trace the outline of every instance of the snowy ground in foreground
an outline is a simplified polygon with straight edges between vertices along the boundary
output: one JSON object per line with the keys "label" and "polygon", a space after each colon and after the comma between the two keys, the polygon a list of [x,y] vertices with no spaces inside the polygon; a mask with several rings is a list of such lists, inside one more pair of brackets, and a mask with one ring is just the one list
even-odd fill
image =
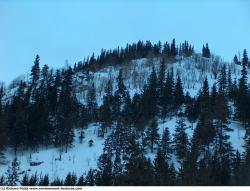
{"label": "snowy ground in foreground", "polygon": [[[63,153],[61,161],[57,160],[59,157],[59,150],[55,148],[41,149],[37,152],[32,155],[32,161],[37,162],[44,162],[38,166],[30,166],[29,152],[22,152],[18,153],[18,159],[21,163],[21,170],[27,172],[31,175],[37,172],[38,175],[43,174],[48,174],[53,179],[57,177],[65,178],[68,172],[75,172],[79,176],[86,173],[90,169],[97,168],[97,162],[98,158],[102,152],[104,140],[105,139],[97,137],[97,125],[91,124],[85,131],[85,137],[82,144],[79,143],[78,136],[78,130],[76,130],[76,134],[73,146],[67,153]],[[231,142],[235,150],[237,149],[241,152],[245,151],[243,147],[244,143],[243,138],[246,132],[238,122],[231,122],[230,127],[234,130],[229,133]],[[161,135],[165,127],[168,127],[172,136],[175,130],[176,122],[176,118],[175,117],[165,120],[159,120],[159,132]],[[6,152],[7,161],[11,162],[14,157],[12,150],[8,149]],[[187,122],[186,123],[187,127],[187,132],[190,139],[193,133],[192,124]],[[0,165],[0,175],[6,173],[8,165]],[[149,152],[146,156],[154,160],[155,152],[153,153]],[[89,147],[88,141],[91,139],[95,142],[92,147]],[[174,165],[179,165],[176,161],[175,157],[172,158]],[[197,123],[193,123],[193,127],[195,127]]]}
{"label": "snowy ground in foreground", "polygon": [[[26,171],[30,169],[29,174],[33,174],[37,171],[38,175],[42,174],[48,174],[52,178],[61,177],[59,178],[66,177],[68,172],[74,172],[78,175],[82,175],[85,172],[92,168],[97,168],[97,161],[99,156],[102,151],[103,147],[104,139],[96,136],[96,132],[97,127],[95,125],[91,125],[88,129],[85,130],[85,137],[82,144],[79,143],[78,136],[76,136],[73,146],[66,154],[65,151],[62,155],[62,161],[57,160],[59,157],[59,149],[53,148],[46,149],[41,149],[37,152],[32,155],[32,161],[39,162],[44,162],[38,166],[30,166],[28,161],[30,161],[28,152],[18,153],[18,159],[21,163],[21,170]],[[7,160],[10,161],[12,160],[14,156],[12,151],[8,150],[6,154]],[[3,166],[0,166],[0,175],[7,171],[7,165]],[[94,141],[93,147],[89,147],[88,141],[91,139]]]}

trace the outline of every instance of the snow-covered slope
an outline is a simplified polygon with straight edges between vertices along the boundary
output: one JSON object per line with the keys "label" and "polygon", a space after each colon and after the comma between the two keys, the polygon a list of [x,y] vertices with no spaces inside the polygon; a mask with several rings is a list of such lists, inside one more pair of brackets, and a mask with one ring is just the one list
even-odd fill
{"label": "snow-covered slope", "polygon": [[[57,177],[64,178],[68,172],[74,172],[79,176],[85,173],[90,169],[97,167],[97,161],[102,151],[105,138],[97,137],[97,129],[99,124],[90,124],[86,130],[85,128],[85,137],[82,144],[79,143],[78,136],[78,130],[75,130],[75,139],[72,148],[66,153],[62,153],[62,160],[59,160],[60,151],[55,148],[40,148],[33,154],[31,159],[28,151],[20,152],[18,154],[18,159],[21,163],[21,170],[31,174],[37,173],[40,174],[48,174],[52,179]],[[116,91],[116,79],[119,73],[119,69],[123,69],[123,75],[125,84],[131,96],[132,96],[136,93],[140,93],[150,74],[154,65],[156,71],[159,71],[160,65],[160,58],[144,58],[139,60],[134,60],[122,66],[110,66],[102,69],[94,73],[90,72],[89,76],[81,72],[74,74],[74,83],[78,99],[83,103],[86,103],[88,89],[90,84],[94,83],[97,90],[98,105],[101,105],[106,83],[110,78],[113,83],[113,91]],[[207,76],[210,88],[216,81],[215,73],[225,64],[231,69],[232,75],[232,79],[236,78],[236,81],[240,76],[241,66],[230,63],[224,63],[216,56],[210,59],[204,59],[198,53],[189,58],[178,58],[178,61],[174,63],[166,63],[166,70],[173,70],[175,75],[179,74],[183,82],[184,90],[189,92],[191,96],[196,96],[202,85],[203,81]],[[245,150],[243,148],[245,131],[237,121],[230,121],[230,127],[234,130],[229,133],[231,142],[234,148],[242,152]],[[159,133],[162,134],[164,128],[168,127],[172,136],[174,132],[176,124],[176,117],[164,119],[158,119]],[[188,137],[191,137],[193,133],[193,127],[197,125],[194,123],[193,125],[186,121]],[[9,163],[14,157],[13,151],[10,148],[5,153],[6,159]],[[0,165],[0,175],[6,172],[8,164],[4,165]],[[8,96],[9,97],[14,94],[16,88],[9,89]],[[153,159],[156,154],[149,151],[146,155]],[[37,166],[30,166],[30,162],[43,162]],[[91,148],[88,142],[91,139],[95,142]],[[250,81],[250,75],[248,79]]]}
{"label": "snow-covered slope", "polygon": [[[79,131],[77,129],[75,132],[75,137],[74,141],[73,146],[67,153],[62,153],[62,157],[59,161],[60,151],[55,148],[39,148],[36,152],[32,154],[32,158],[30,160],[30,155],[28,151],[22,152],[18,152],[18,160],[21,165],[21,170],[29,174],[37,173],[39,175],[43,175],[48,174],[52,180],[58,177],[65,178],[68,172],[74,172],[78,176],[85,175],[88,170],[97,168],[97,164],[98,158],[101,155],[105,138],[97,137],[97,132],[98,124],[90,124],[86,130],[85,128],[85,137],[82,144],[79,143],[78,136]],[[243,148],[244,142],[243,138],[245,134],[245,131],[238,122],[231,122],[230,127],[234,130],[229,133],[231,142],[234,149],[238,149],[241,153],[245,150]],[[168,127],[173,139],[173,135],[175,131],[176,123],[176,119],[174,116],[173,118],[164,120],[158,120],[159,133],[162,135],[164,128]],[[14,157],[13,150],[9,149],[6,152],[6,161],[11,162]],[[193,133],[192,123],[186,122],[187,128],[186,132],[188,133],[189,138],[191,138]],[[154,160],[156,152],[147,151],[146,156]],[[1,165],[0,170],[1,174],[4,174],[7,170],[7,165]],[[173,155],[172,159],[177,169],[179,166],[179,164]],[[43,162],[37,166],[30,166],[30,162]],[[94,141],[93,146],[90,147],[88,141],[92,139]],[[193,126],[194,128],[196,124],[194,122]]]}
{"label": "snow-covered slope", "polygon": [[[89,77],[81,72],[76,74],[74,78],[76,86],[76,90],[78,98],[82,103],[86,103],[87,97],[87,92],[89,87],[93,82],[97,90],[97,94],[98,104],[101,105],[105,87],[105,86],[110,78],[113,83],[113,91],[117,90],[116,89],[116,79],[121,68],[123,70],[123,74],[124,82],[131,96],[132,96],[136,93],[140,93],[143,87],[147,81],[152,70],[153,65],[158,72],[160,68],[160,58],[142,58],[144,59],[134,60],[130,62],[125,65],[111,66],[107,67],[96,72],[90,72]],[[210,59],[203,58],[200,54],[195,54],[191,57],[186,58],[182,57],[179,57],[177,62],[171,63],[166,63],[166,72],[173,69],[175,75],[180,75],[183,85],[185,92],[189,92],[191,96],[196,96],[202,85],[206,76],[210,87],[216,82],[221,68],[224,64],[231,69],[232,80],[236,79],[237,80],[239,79],[241,71],[241,66],[233,63],[224,62],[217,56],[216,58],[215,56]],[[215,73],[217,74],[217,78],[215,78]],[[250,78],[248,78],[248,82],[250,82]]]}
{"label": "snow-covered slope", "polygon": [[[53,179],[57,177],[66,177],[68,172],[74,172],[78,175],[82,175],[85,172],[92,168],[97,168],[97,161],[99,156],[102,152],[104,140],[105,139],[97,137],[97,125],[91,123],[86,130],[85,128],[85,138],[81,145],[79,142],[79,131],[75,129],[75,135],[73,147],[66,154],[65,152],[61,153],[61,160],[59,160],[60,154],[59,149],[55,148],[40,148],[32,154],[31,159],[29,151],[18,152],[18,160],[21,164],[21,170],[31,174],[37,173],[38,175],[43,174],[43,175],[47,174]],[[14,156],[13,150],[7,149],[6,155],[7,161],[11,162]],[[7,165],[2,165],[0,168],[0,172],[3,173],[7,170]],[[43,162],[37,166],[30,166],[30,162]],[[88,141],[92,139],[94,142],[90,148]]]}

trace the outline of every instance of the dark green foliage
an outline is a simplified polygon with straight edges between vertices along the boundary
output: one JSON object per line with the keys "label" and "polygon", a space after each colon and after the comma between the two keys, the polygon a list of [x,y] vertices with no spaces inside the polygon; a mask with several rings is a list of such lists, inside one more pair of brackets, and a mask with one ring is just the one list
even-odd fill
{"label": "dark green foliage", "polygon": [[241,155],[237,149],[234,159],[233,157],[232,166],[232,173],[233,171],[232,180],[232,185],[241,185],[243,180],[245,179],[242,177],[242,173],[241,169],[242,171],[241,167],[242,168],[241,164],[242,162]]}
{"label": "dark green foliage", "polygon": [[76,185],[77,186],[85,186],[84,181],[84,177],[82,176],[80,176]]}
{"label": "dark green foliage", "polygon": [[177,108],[183,104],[184,102],[184,96],[182,84],[181,80],[179,75],[178,74],[177,79],[174,90],[174,99],[175,105]]}
{"label": "dark green foliage", "polygon": [[194,51],[194,47],[190,45],[186,40],[185,42],[180,45],[179,48],[179,53],[180,55],[184,55],[184,56],[188,57],[192,55]]}
{"label": "dark green foliage", "polygon": [[74,117],[76,101],[75,95],[73,93],[72,88],[72,70],[73,69],[69,68],[65,71],[65,75],[64,78],[62,82],[62,90],[59,96],[59,104],[58,108],[59,112],[59,117],[58,126],[56,130],[57,132],[57,142],[56,144],[61,147],[65,146],[65,153],[71,145],[73,141],[73,136]]}
{"label": "dark green foliage", "polygon": [[179,160],[183,160],[187,153],[188,149],[188,145],[189,143],[187,135],[185,131],[186,127],[186,125],[184,121],[184,116],[183,118],[182,114],[179,114],[179,116],[177,120],[177,123],[174,136],[174,148],[177,156]]}
{"label": "dark green foliage", "polygon": [[39,62],[40,64],[40,59],[39,55],[36,55],[35,62],[34,60],[34,65],[32,66],[31,73],[31,78],[32,86],[36,86],[38,82],[40,74],[40,69]]}
{"label": "dark green foliage", "polygon": [[203,44],[202,52],[202,56],[206,58],[210,58],[211,54],[210,55],[210,50],[208,46],[208,44],[207,42],[205,47]]}
{"label": "dark green foliage", "polygon": [[164,117],[171,111],[173,104],[174,96],[173,98],[174,92],[174,85],[173,70],[169,70],[171,71],[168,71],[166,81],[163,88],[163,92],[162,109],[162,116],[164,116]]}
{"label": "dark green foliage", "polygon": [[2,175],[0,178],[0,186],[2,186],[6,185],[5,182],[5,177]]}
{"label": "dark green foliage", "polygon": [[220,96],[218,96],[216,103],[214,120],[215,134],[215,141],[216,145],[215,146],[215,150],[219,152],[219,154],[224,155],[229,155],[232,149],[229,141],[229,135],[226,133],[233,130],[228,127],[228,117],[229,113],[227,103],[225,99],[221,94]]}
{"label": "dark green foliage", "polygon": [[5,111],[4,112],[4,107],[2,102],[3,102],[4,91],[4,87],[2,85],[0,88],[0,164],[3,163],[5,158],[3,152],[7,144],[7,134],[6,123],[7,121],[6,116],[7,118]]}
{"label": "dark green foliage", "polygon": [[168,163],[164,154],[161,150],[162,149],[158,149],[157,152],[156,157],[154,161],[154,176],[155,182],[154,184],[158,186],[169,185],[170,185],[169,167]]}
{"label": "dark green foliage", "polygon": [[161,43],[160,41],[155,44],[153,44],[149,41],[144,42],[140,40],[136,43],[131,44],[127,44],[125,48],[121,48],[119,47],[113,50],[106,50],[102,49],[100,55],[96,57],[93,53],[91,57],[77,63],[74,67],[74,72],[83,71],[95,71],[106,66],[113,65],[124,64],[131,60],[136,59],[151,57],[157,57],[161,56],[167,59],[171,59],[171,60],[175,59],[175,56],[179,54],[186,56],[191,56],[194,51],[194,47],[186,41],[183,43],[181,43],[179,47],[175,45],[176,43],[174,38],[170,44],[169,42]]}
{"label": "dark green foliage", "polygon": [[125,167],[125,173],[124,171],[121,181],[120,179],[121,185],[135,185],[133,186],[140,185],[150,185],[153,180],[153,169],[150,160],[147,160],[143,154],[142,150],[140,146],[137,141],[136,141],[134,136],[132,136],[129,140],[126,158]]}
{"label": "dark green foliage", "polygon": [[110,154],[103,153],[99,158],[98,163],[98,169],[96,181],[97,183],[95,184],[105,186],[112,185],[112,159]]}
{"label": "dark green foliage", "polygon": [[157,95],[159,99],[158,100],[159,110],[161,113],[162,114],[163,114],[163,110],[164,98],[164,92],[165,76],[165,60],[163,59],[162,58],[161,62],[159,74],[158,80],[157,91]]}
{"label": "dark green foliage", "polygon": [[193,128],[193,124],[197,119],[199,115],[199,110],[198,105],[196,101],[196,100],[191,98],[189,102],[186,102],[186,108],[185,113],[188,119],[192,124],[192,128]]}
{"label": "dark green foliage", "polygon": [[46,175],[45,176],[40,178],[39,186],[49,186],[50,180],[49,182],[49,177],[50,176]]}
{"label": "dark green foliage", "polygon": [[63,180],[62,180],[58,178],[55,179],[55,180],[51,182],[50,186],[63,186]]}
{"label": "dark green foliage", "polygon": [[235,65],[236,64],[240,64],[239,60],[238,59],[237,55],[235,55],[233,60],[234,60]]}
{"label": "dark green foliage", "polygon": [[153,66],[148,82],[147,86],[144,87],[144,91],[142,96],[142,110],[145,114],[145,117],[151,119],[156,115],[157,111],[157,77],[156,72],[154,67]]}
{"label": "dark green foliage", "polygon": [[21,82],[17,91],[17,94],[13,99],[12,105],[9,107],[8,118],[8,127],[10,135],[11,133],[10,139],[10,143],[14,149],[15,154],[17,150],[17,149],[25,145],[26,137],[22,137],[19,135],[23,134],[25,136],[26,131],[27,127],[27,118],[26,114],[28,114],[24,111],[27,111],[27,106],[24,99],[24,93],[25,83]]}
{"label": "dark green foliage", "polygon": [[166,159],[170,159],[170,155],[173,153],[173,149],[171,143],[172,143],[169,130],[168,127],[166,127],[163,132],[159,145],[161,149],[161,151],[163,155]]}
{"label": "dark green foliage", "polygon": [[36,172],[34,175],[32,175],[29,181],[29,186],[37,186],[38,184],[38,177]]}
{"label": "dark green foliage", "polygon": [[64,182],[64,186],[75,186],[76,185],[77,179],[76,175],[73,173],[68,173],[66,177]]}
{"label": "dark green foliage", "polygon": [[100,109],[101,113],[100,114],[100,120],[102,124],[99,135],[100,133],[103,137],[105,132],[106,134],[108,128],[111,126],[112,122],[112,110],[113,100],[114,98],[112,92],[112,83],[110,79],[107,83],[105,90],[105,94],[103,98],[103,104],[101,108]]}
{"label": "dark green foliage", "polygon": [[218,78],[219,90],[219,94],[225,97],[227,92],[227,84],[228,86],[227,82],[226,67],[226,65],[224,64],[220,72],[219,79]]}
{"label": "dark green foliage", "polygon": [[88,171],[86,178],[85,176],[85,180],[84,184],[87,186],[94,186],[95,184],[95,177],[96,171],[91,169]]}
{"label": "dark green foliage", "polygon": [[215,135],[215,131],[214,129],[212,117],[213,115],[212,110],[214,113],[215,101],[215,100],[217,96],[216,86],[214,85],[212,89],[212,94],[210,98],[210,96],[208,82],[206,77],[205,79],[200,94],[198,98],[200,109],[199,107],[200,113],[195,131],[194,130],[195,137],[199,140],[200,146],[208,146],[213,139]]}
{"label": "dark green foliage", "polygon": [[207,116],[203,113],[202,113],[199,118],[197,124],[197,125],[194,131],[195,137],[196,135],[198,140],[199,138],[199,141],[200,145],[204,146],[208,146],[212,141],[215,135],[215,130],[211,120],[207,119]]}
{"label": "dark green foliage", "polygon": [[23,177],[21,182],[19,183],[23,186],[29,186],[29,178],[27,174],[26,173]]}
{"label": "dark green foliage", "polygon": [[237,108],[236,117],[244,123],[245,127],[246,127],[248,116],[247,117],[248,113],[248,92],[249,92],[247,84],[247,66],[248,60],[247,53],[246,49],[244,49],[242,63],[241,77],[239,81],[239,85],[238,94],[237,98],[236,103]]}
{"label": "dark green foliage", "polygon": [[17,159],[18,158],[14,158],[13,161],[12,161],[10,166],[8,166],[8,169],[6,173],[6,185],[11,186],[17,186],[20,180],[20,174],[21,176],[20,168],[20,164]]}
{"label": "dark green foliage", "polygon": [[171,56],[175,57],[177,55],[178,51],[177,47],[176,49],[175,39],[173,39],[170,47],[170,56]]}
{"label": "dark green foliage", "polygon": [[[80,176],[78,180],[74,173],[69,173],[64,180],[56,179],[51,182],[48,175],[42,176],[34,175],[20,177],[18,161],[13,161],[6,174],[0,178],[0,185],[15,185],[19,183],[23,185],[58,186],[63,185],[67,186],[122,185],[249,185],[250,162],[250,127],[249,113],[250,98],[247,80],[247,67],[248,61],[246,49],[243,54],[241,78],[238,85],[235,79],[232,83],[230,67],[223,66],[219,75],[218,83],[213,85],[211,91],[206,77],[198,97],[191,97],[188,93],[184,94],[180,74],[174,79],[173,70],[169,70],[165,77],[165,68],[168,62],[184,56],[191,56],[194,48],[185,41],[177,47],[174,39],[171,44],[167,43],[160,43],[155,44],[139,42],[133,45],[129,45],[124,49],[118,49],[111,51],[102,50],[101,55],[97,57],[93,55],[87,60],[75,65],[73,70],[69,67],[54,72],[45,64],[40,71],[40,57],[36,57],[29,82],[20,81],[17,85],[17,91],[8,101],[4,100],[5,96],[4,87],[0,87],[0,156],[3,156],[3,150],[11,145],[16,153],[20,149],[30,149],[31,153],[41,146],[47,146],[54,145],[67,152],[73,141],[75,127],[81,127],[79,139],[81,143],[84,137],[84,130],[90,122],[96,122],[101,124],[99,136],[108,136],[105,140],[104,151],[98,161],[98,169],[89,171],[86,176]],[[159,75],[154,67],[142,93],[130,97],[124,82],[122,69],[120,70],[117,80],[117,88],[114,94],[112,88],[113,82],[109,80],[106,87],[102,106],[98,107],[96,101],[96,88],[91,83],[88,93],[88,102],[86,106],[78,102],[76,98],[77,89],[74,84],[75,74],[80,71],[88,72],[97,70],[109,64],[121,64],[135,58],[152,57],[158,57],[161,61]],[[235,117],[245,125],[246,131],[246,148],[243,154],[233,152],[228,135],[229,130],[228,123],[230,117],[229,106],[229,100],[235,103],[237,110]],[[189,121],[197,124],[190,142],[186,133],[185,120],[183,114],[178,116],[176,131],[172,140],[168,128],[165,128],[161,137],[156,119],[160,117],[173,117],[178,110],[184,108]],[[147,152],[146,145],[153,151],[157,148],[156,156],[153,163],[145,157]],[[178,158],[181,166],[177,171],[172,163],[172,156]],[[203,56],[208,58],[212,57],[207,44],[203,49]],[[93,140],[89,139],[89,145],[93,146]],[[86,76],[90,78],[90,73]]]}
{"label": "dark green foliage", "polygon": [[227,94],[230,99],[234,98],[233,97],[233,90],[234,92],[233,88],[233,84],[231,75],[231,71],[230,67],[228,67],[227,80]]}
{"label": "dark green foliage", "polygon": [[90,86],[90,88],[88,92],[87,105],[88,117],[91,122],[93,122],[97,120],[98,118],[97,107],[96,96],[96,92],[95,88],[94,83]]}
{"label": "dark green foliage", "polygon": [[154,145],[158,144],[159,142],[158,126],[156,119],[154,118],[151,123],[146,132],[146,138],[148,142],[149,146],[151,150],[152,153],[154,149]]}

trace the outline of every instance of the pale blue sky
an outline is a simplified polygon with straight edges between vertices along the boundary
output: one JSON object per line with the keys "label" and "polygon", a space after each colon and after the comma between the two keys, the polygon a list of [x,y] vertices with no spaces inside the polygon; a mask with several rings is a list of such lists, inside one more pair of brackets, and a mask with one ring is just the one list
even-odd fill
{"label": "pale blue sky", "polygon": [[209,42],[212,52],[220,55],[226,60],[231,60],[236,53],[246,47],[250,52],[250,0],[170,0],[83,0],[38,0],[34,1],[30,0],[0,0],[0,81],[4,81],[8,83],[14,78],[21,74],[26,74],[33,63],[35,55],[39,54],[41,58],[41,64],[47,64],[54,67],[60,67],[65,65],[65,60],[72,64],[95,52],[99,53],[102,48],[113,48],[140,40],[150,40],[153,42],[169,40],[175,38],[179,42],[186,40],[194,44],[196,50],[200,51],[203,43]]}

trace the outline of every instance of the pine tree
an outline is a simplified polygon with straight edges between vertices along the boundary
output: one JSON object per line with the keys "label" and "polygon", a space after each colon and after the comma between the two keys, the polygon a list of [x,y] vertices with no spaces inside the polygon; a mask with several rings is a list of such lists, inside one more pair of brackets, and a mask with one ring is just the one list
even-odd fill
{"label": "pine tree", "polygon": [[73,173],[68,173],[66,177],[64,182],[64,186],[75,186],[76,184],[77,178],[75,174]]}
{"label": "pine tree", "polygon": [[212,123],[212,120],[208,119],[207,118],[205,114],[206,113],[201,113],[197,123],[197,125],[194,131],[194,133],[197,139],[199,140],[200,146],[205,146],[203,147],[210,146],[208,145],[212,142],[215,135],[215,131],[214,127]]}
{"label": "pine tree", "polygon": [[76,104],[76,99],[74,93],[73,95],[72,78],[72,69],[68,68],[65,73],[65,75],[62,84],[62,90],[59,96],[59,102],[58,115],[59,113],[58,125],[56,135],[56,145],[61,147],[60,148],[62,149],[64,145],[65,147],[65,152],[67,152],[69,147],[72,145],[74,133],[73,132],[73,127],[75,123],[75,118],[74,118],[76,111],[77,113]]}
{"label": "pine tree", "polygon": [[173,39],[171,45],[170,50],[170,54],[173,58],[174,57],[177,55],[177,50],[175,42],[175,39]]}
{"label": "pine tree", "polygon": [[241,77],[239,81],[238,99],[237,100],[237,109],[236,116],[242,121],[246,128],[247,120],[247,109],[248,105],[247,101],[248,93],[247,78],[247,67],[248,59],[246,49],[244,49],[242,63]]}
{"label": "pine tree", "polygon": [[125,126],[131,126],[133,122],[133,120],[131,116],[132,116],[132,102],[129,94],[128,94],[125,100],[125,101],[122,113],[122,122],[123,122]]}
{"label": "pine tree", "polygon": [[240,64],[239,60],[238,59],[237,55],[235,55],[233,61],[234,59],[234,64]]}
{"label": "pine tree", "polygon": [[201,109],[202,111],[206,111],[209,110],[209,87],[207,77],[206,77],[203,83],[203,86],[200,93]]}
{"label": "pine tree", "polygon": [[181,106],[184,102],[184,96],[182,84],[181,80],[179,75],[178,74],[177,79],[174,90],[174,99],[175,105],[177,108]]}
{"label": "pine tree", "polygon": [[181,165],[182,165],[183,174],[182,175],[182,184],[185,185],[196,185],[198,167],[197,166],[198,158],[200,155],[199,149],[200,141],[197,137],[195,132],[194,134],[191,141],[191,147],[189,152],[188,152]]}
{"label": "pine tree", "polygon": [[91,169],[88,171],[86,178],[85,176],[85,180],[84,184],[87,186],[94,186],[95,184],[95,174],[96,174],[95,170]]}
{"label": "pine tree", "polygon": [[105,153],[101,155],[98,160],[98,170],[99,168],[97,175],[97,185],[106,186],[111,186],[112,184],[112,159],[110,154],[107,154]]}
{"label": "pine tree", "polygon": [[246,130],[244,140],[245,138],[245,150],[242,161],[242,168],[241,175],[242,173],[241,180],[242,185],[248,185],[249,187],[250,183],[250,179],[248,175],[250,172],[250,129],[249,125],[248,125]]}
{"label": "pine tree", "polygon": [[46,173],[46,175],[43,175],[45,176],[41,178],[39,184],[39,186],[49,186],[50,180],[49,182],[49,177]]}
{"label": "pine tree", "polygon": [[169,185],[173,186],[176,185],[177,179],[176,181],[177,177],[176,179],[176,173],[177,175],[175,167],[173,163],[171,163],[171,164],[168,171],[169,171]]}
{"label": "pine tree", "polygon": [[228,68],[227,79],[227,95],[230,96],[228,97],[232,99],[233,95],[232,97],[233,93],[233,86],[231,74],[231,70],[229,66]]}
{"label": "pine tree", "polygon": [[88,92],[87,105],[88,113],[88,117],[92,122],[97,120],[98,117],[97,112],[97,108],[98,108],[96,100],[96,92],[95,88],[94,83],[93,83],[90,88]]}
{"label": "pine tree", "polygon": [[206,43],[206,57],[209,58],[210,58],[211,54],[210,56],[210,50],[208,46],[208,43]]}
{"label": "pine tree", "polygon": [[188,119],[192,124],[192,128],[191,126],[192,130],[193,128],[194,121],[195,123],[199,115],[199,109],[198,104],[196,99],[192,98],[191,97],[190,101],[184,101],[186,102],[186,106],[185,113]]}
{"label": "pine tree", "polygon": [[238,104],[236,104],[238,100],[237,101],[238,91],[238,87],[236,78],[234,78],[234,80],[232,84],[231,93],[232,94],[228,96],[231,96],[228,98],[232,98],[234,105],[238,106],[236,105]]}
{"label": "pine tree", "polygon": [[241,155],[237,149],[234,159],[233,157],[232,168],[233,173],[231,174],[233,174],[232,177],[232,185],[236,186],[237,185],[241,185],[242,183],[242,179],[241,164],[242,160],[241,159]]}
{"label": "pine tree", "polygon": [[4,156],[3,150],[5,149],[7,141],[7,135],[6,124],[7,120],[6,119],[6,112],[4,108],[5,107],[3,103],[2,104],[2,100],[4,95],[4,89],[2,85],[0,88],[0,164],[4,162],[5,157]]}
{"label": "pine tree", "polygon": [[206,186],[211,184],[207,183],[210,181],[209,174],[210,176],[209,171],[210,169],[208,167],[208,163],[210,156],[205,155],[204,158],[200,159],[198,162],[197,167],[198,165],[197,171],[197,175],[196,184],[200,186]]}
{"label": "pine tree", "polygon": [[148,82],[147,86],[144,88],[143,97],[144,101],[143,106],[144,107],[143,109],[146,114],[146,118],[147,116],[150,120],[151,119],[156,115],[157,111],[157,101],[158,103],[157,94],[157,77],[156,72],[154,67],[153,66]]}
{"label": "pine tree", "polygon": [[202,53],[202,57],[209,58],[210,58],[211,54],[210,56],[210,50],[208,46],[208,44],[207,42],[205,47],[203,44]]}
{"label": "pine tree", "polygon": [[37,173],[36,173],[32,175],[29,181],[29,186],[37,186],[38,184],[38,178]]}
{"label": "pine tree", "polygon": [[167,42],[163,45],[163,49],[162,54],[166,56],[170,56],[170,47],[168,42]]}
{"label": "pine tree", "polygon": [[102,134],[103,136],[106,131],[107,133],[107,128],[111,126],[112,122],[112,104],[113,100],[112,89],[112,83],[110,79],[109,80],[105,89],[105,94],[103,98],[103,104],[101,108],[100,107],[101,113],[100,119],[102,123],[101,135]]}
{"label": "pine tree", "polygon": [[80,176],[76,185],[77,186],[85,186],[84,181],[84,177],[82,176]]}
{"label": "pine tree", "polygon": [[123,175],[123,165],[121,159],[121,157],[119,152],[116,152],[115,154],[115,158],[113,167],[113,171],[112,173],[114,185],[119,185],[121,184],[121,180]]}
{"label": "pine tree", "polygon": [[63,186],[63,181],[57,177],[53,182],[51,182],[50,186]]}
{"label": "pine tree", "polygon": [[29,186],[29,178],[27,174],[25,172],[25,175],[24,175],[22,180],[21,183],[22,186]]}
{"label": "pine tree", "polygon": [[5,186],[6,185],[5,181],[5,177],[2,175],[0,178],[0,186]]}
{"label": "pine tree", "polygon": [[205,147],[208,146],[213,139],[214,137],[214,129],[212,121],[212,115],[211,110],[214,111],[215,99],[217,96],[216,86],[214,85],[212,89],[212,94],[210,98],[210,96],[208,83],[207,78],[205,78],[200,94],[198,98],[200,114],[198,118],[198,122],[195,130],[194,133],[196,137],[199,141],[201,146]]}
{"label": "pine tree", "polygon": [[160,107],[161,114],[163,113],[162,110],[163,110],[162,107],[164,104],[164,92],[165,76],[165,60],[163,59],[161,60],[161,64],[160,68],[158,81],[157,92],[157,97],[159,97],[158,104],[161,108]]}
{"label": "pine tree", "polygon": [[147,129],[146,134],[148,142],[150,146],[151,151],[153,152],[154,148],[155,143],[156,144],[158,144],[159,139],[158,126],[156,119],[154,118],[151,123],[149,128]]}
{"label": "pine tree", "polygon": [[219,157],[222,156],[231,154],[232,149],[229,141],[229,135],[227,135],[227,132],[232,131],[232,129],[228,127],[228,119],[229,113],[227,103],[225,97],[221,95],[220,94],[217,98],[216,102],[214,119],[215,135],[215,150],[218,151]]}
{"label": "pine tree", "polygon": [[80,123],[81,129],[80,133],[79,138],[80,143],[82,144],[82,142],[85,137],[83,129],[84,130],[86,127],[87,129],[88,121],[88,115],[87,110],[83,104],[82,107],[80,109]]}
{"label": "pine tree", "polygon": [[184,122],[184,116],[183,118],[182,114],[179,114],[177,121],[177,123],[174,136],[174,148],[176,152],[176,154],[179,160],[183,160],[187,153],[188,149],[188,137],[185,131],[185,128],[186,124]]}
{"label": "pine tree", "polygon": [[227,82],[226,69],[226,65],[224,64],[221,70],[218,82],[219,86],[219,93],[220,95],[225,97],[227,93]]}
{"label": "pine tree", "polygon": [[36,86],[39,79],[40,73],[40,69],[39,62],[40,64],[40,59],[39,55],[36,55],[35,62],[34,60],[34,65],[32,66],[31,73],[31,82],[33,87]]}
{"label": "pine tree", "polygon": [[173,98],[174,90],[174,85],[173,72],[173,68],[170,72],[169,70],[167,74],[166,83],[164,84],[163,95],[163,102],[162,115],[165,117],[168,112],[169,112],[172,105],[173,105],[173,101],[174,97]]}
{"label": "pine tree", "polygon": [[161,149],[158,148],[155,160],[154,161],[154,177],[155,181],[154,184],[158,186],[169,185],[169,166],[165,157],[161,150]]}
{"label": "pine tree", "polygon": [[211,93],[210,96],[210,102],[211,112],[214,113],[216,101],[218,94],[216,84],[215,82],[212,87]]}
{"label": "pine tree", "polygon": [[[15,96],[14,96],[12,104],[10,105],[10,109],[8,113],[8,125],[9,133],[11,134],[10,139],[10,143],[13,148],[15,153],[17,152],[17,149],[24,145],[24,144],[27,139],[26,135],[27,123],[27,106],[24,99],[25,83],[22,82],[21,81],[17,91],[17,95]],[[31,138],[31,142],[30,146],[34,145]]]}
{"label": "pine tree", "polygon": [[221,184],[224,185],[229,185],[231,182],[231,177],[232,173],[231,166],[231,157],[230,155],[226,155],[226,156],[222,158],[221,163],[222,163],[221,166],[221,176],[220,174],[221,180]]}
{"label": "pine tree", "polygon": [[128,98],[128,92],[126,86],[124,84],[123,80],[122,69],[120,69],[119,72],[117,79],[117,89],[114,94],[113,112],[115,119],[122,117],[121,116],[123,111],[123,107],[127,98]]}
{"label": "pine tree", "polygon": [[8,166],[8,169],[6,173],[6,185],[11,186],[17,186],[17,184],[18,184],[20,180],[19,178],[21,174],[20,169],[20,164],[17,159],[18,158],[14,158],[11,164],[11,166]]}
{"label": "pine tree", "polygon": [[171,144],[171,140],[170,133],[168,127],[166,127],[163,132],[162,137],[160,141],[160,147],[163,155],[166,159],[170,159],[170,157],[173,151]]}
{"label": "pine tree", "polygon": [[148,158],[148,160],[142,155],[138,153],[133,153],[129,159],[128,163],[126,165],[124,177],[122,181],[122,185],[127,186],[143,186],[152,185],[153,175],[153,167],[151,162]]}

